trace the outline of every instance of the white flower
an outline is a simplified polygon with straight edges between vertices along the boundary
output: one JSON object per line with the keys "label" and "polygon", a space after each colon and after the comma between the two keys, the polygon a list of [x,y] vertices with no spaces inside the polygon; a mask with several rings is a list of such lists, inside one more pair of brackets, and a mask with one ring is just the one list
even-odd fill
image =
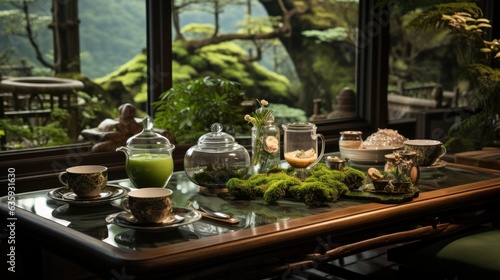
{"label": "white flower", "polygon": [[244,116],[244,120],[246,120],[246,121],[251,123],[255,123],[256,119],[253,117],[247,114],[247,115]]}
{"label": "white flower", "polygon": [[264,148],[267,152],[272,153],[276,152],[279,148],[279,141],[276,137],[272,136],[267,136],[264,142]]}
{"label": "white flower", "polygon": [[267,101],[263,99],[260,101],[261,106],[265,107],[266,106],[269,104],[268,101]]}

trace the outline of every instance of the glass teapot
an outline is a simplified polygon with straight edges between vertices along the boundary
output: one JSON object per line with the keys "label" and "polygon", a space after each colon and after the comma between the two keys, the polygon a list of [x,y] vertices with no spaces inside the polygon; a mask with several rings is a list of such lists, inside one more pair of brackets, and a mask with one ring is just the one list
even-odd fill
{"label": "glass teapot", "polygon": [[222,125],[218,123],[211,124],[211,132],[200,137],[197,145],[191,147],[186,153],[184,159],[184,169],[187,176],[192,182],[202,187],[209,188],[225,188],[228,180],[232,178],[243,178],[248,174],[250,167],[250,157],[248,151],[242,146],[238,144],[232,136],[226,133],[222,132]]}
{"label": "glass teapot", "polygon": [[170,179],[174,169],[172,153],[175,147],[167,138],[153,131],[153,123],[151,117],[147,116],[142,120],[143,128],[142,132],[131,137],[127,141],[126,146],[118,147],[115,151],[123,151],[126,155],[126,171],[129,178],[136,188],[154,187],[158,187],[162,188],[166,186]]}

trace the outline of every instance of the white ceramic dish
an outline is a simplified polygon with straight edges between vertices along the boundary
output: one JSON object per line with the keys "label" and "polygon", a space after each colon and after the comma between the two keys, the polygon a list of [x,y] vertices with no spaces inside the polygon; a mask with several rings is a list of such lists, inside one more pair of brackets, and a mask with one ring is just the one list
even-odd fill
{"label": "white ceramic dish", "polygon": [[356,149],[340,148],[340,153],[342,158],[347,158],[351,161],[358,164],[385,164],[385,158],[384,156],[402,148],[402,146],[398,147],[392,147],[376,148]]}

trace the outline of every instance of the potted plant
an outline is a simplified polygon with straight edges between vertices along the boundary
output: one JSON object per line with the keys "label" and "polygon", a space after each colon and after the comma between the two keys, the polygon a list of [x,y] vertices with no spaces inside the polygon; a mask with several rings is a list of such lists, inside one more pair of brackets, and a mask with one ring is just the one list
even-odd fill
{"label": "potted plant", "polygon": [[154,103],[155,109],[155,127],[163,129],[173,133],[178,144],[195,144],[199,137],[210,131],[211,125],[215,122],[219,122],[224,126],[227,133],[233,134],[245,124],[242,115],[244,115],[242,106],[240,105],[243,100],[244,94],[241,90],[239,84],[235,82],[223,79],[207,77],[195,79],[174,86],[160,96],[160,100]]}

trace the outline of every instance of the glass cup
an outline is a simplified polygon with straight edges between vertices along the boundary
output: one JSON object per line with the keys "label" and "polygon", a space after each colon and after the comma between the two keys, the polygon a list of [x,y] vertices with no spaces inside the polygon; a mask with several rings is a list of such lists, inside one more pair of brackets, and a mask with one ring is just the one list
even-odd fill
{"label": "glass cup", "polygon": [[[323,156],[325,147],[324,138],[322,134],[317,134],[315,125],[311,123],[292,123],[290,124],[283,124],[282,126],[284,130],[284,157],[288,164],[296,169],[294,175],[303,181],[308,177],[310,168],[319,162]],[[318,138],[321,139],[321,151],[318,157]]]}

